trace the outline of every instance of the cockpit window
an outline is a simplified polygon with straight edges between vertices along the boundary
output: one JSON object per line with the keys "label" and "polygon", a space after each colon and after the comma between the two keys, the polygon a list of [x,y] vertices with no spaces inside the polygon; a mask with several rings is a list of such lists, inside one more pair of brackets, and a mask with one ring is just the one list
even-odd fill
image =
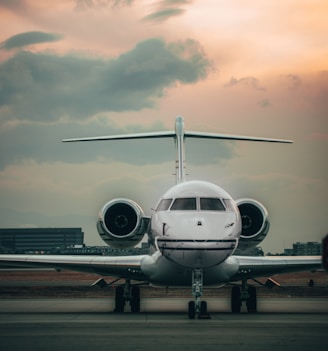
{"label": "cockpit window", "polygon": [[172,202],[172,199],[162,199],[156,209],[156,211],[167,211],[169,208]]}
{"label": "cockpit window", "polygon": [[196,198],[178,198],[174,200],[174,202],[171,207],[171,211],[178,210],[196,210]]}
{"label": "cockpit window", "polygon": [[216,198],[200,198],[200,209],[204,211],[225,211],[225,208],[223,204],[220,199]]}
{"label": "cockpit window", "polygon": [[234,201],[230,199],[223,199],[223,201],[226,207],[227,211],[232,211],[236,212],[237,211],[237,207]]}

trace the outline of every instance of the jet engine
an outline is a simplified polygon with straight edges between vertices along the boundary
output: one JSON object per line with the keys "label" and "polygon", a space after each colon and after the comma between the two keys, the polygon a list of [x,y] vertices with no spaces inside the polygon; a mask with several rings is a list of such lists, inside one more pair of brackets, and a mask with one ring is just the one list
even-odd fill
{"label": "jet engine", "polygon": [[102,239],[111,247],[121,249],[134,247],[141,241],[145,234],[148,226],[149,219],[145,217],[142,209],[137,203],[131,200],[121,198],[112,200],[104,205],[99,214],[99,219],[97,223],[97,230]]}
{"label": "jet engine", "polygon": [[269,230],[270,225],[268,217],[268,213],[265,207],[259,202],[255,200],[251,199],[240,199],[236,201],[241,217],[242,223],[242,230],[239,241],[238,250],[244,250],[257,245],[265,238]]}

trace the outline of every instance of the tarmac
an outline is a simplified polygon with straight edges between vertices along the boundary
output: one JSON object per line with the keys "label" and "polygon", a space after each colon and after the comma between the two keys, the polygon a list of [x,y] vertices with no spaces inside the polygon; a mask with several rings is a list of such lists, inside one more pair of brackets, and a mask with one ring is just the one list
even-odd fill
{"label": "tarmac", "polygon": [[211,319],[202,319],[188,320],[186,312],[188,299],[180,298],[151,298],[142,300],[141,313],[135,314],[127,312],[120,314],[112,313],[113,299],[104,298],[54,299],[36,298],[38,299],[0,299],[0,350],[13,351],[38,351],[95,350],[172,351],[199,350],[203,351],[222,350],[243,350],[252,351],[277,350],[300,351],[305,350],[328,351],[328,298],[293,298],[265,299],[259,302],[259,313],[249,314],[244,311],[240,314],[229,314],[229,299],[207,299]]}

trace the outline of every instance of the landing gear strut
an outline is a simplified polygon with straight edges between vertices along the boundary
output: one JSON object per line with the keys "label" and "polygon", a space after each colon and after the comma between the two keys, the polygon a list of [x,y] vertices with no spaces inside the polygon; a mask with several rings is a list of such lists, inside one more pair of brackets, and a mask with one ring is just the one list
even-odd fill
{"label": "landing gear strut", "polygon": [[257,297],[256,288],[247,284],[247,280],[242,280],[242,283],[241,290],[239,286],[234,286],[231,291],[231,312],[234,313],[240,313],[241,311],[241,307],[243,302],[246,302],[247,311],[250,313],[256,313],[257,311]]}
{"label": "landing gear strut", "polygon": [[194,319],[197,314],[199,319],[208,319],[209,317],[208,313],[207,312],[207,302],[205,301],[201,301],[200,299],[203,293],[203,273],[202,269],[198,268],[197,268],[192,271],[192,293],[195,298],[195,301],[190,301],[188,305],[188,315],[189,319]]}
{"label": "landing gear strut", "polygon": [[131,286],[130,280],[126,280],[124,286],[118,286],[115,291],[115,307],[114,312],[119,313],[125,312],[124,311],[124,310],[126,302],[130,303],[131,312],[135,313],[139,313],[140,311],[140,288],[137,286]]}

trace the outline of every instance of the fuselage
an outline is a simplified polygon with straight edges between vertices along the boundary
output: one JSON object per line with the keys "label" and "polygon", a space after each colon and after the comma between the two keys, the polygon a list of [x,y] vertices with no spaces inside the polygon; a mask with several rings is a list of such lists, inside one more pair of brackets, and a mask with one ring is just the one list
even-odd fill
{"label": "fuselage", "polygon": [[150,237],[151,241],[166,259],[182,267],[190,269],[200,268],[205,269],[218,265],[230,257],[237,246],[241,230],[241,219],[238,209],[230,195],[220,187],[211,183],[202,181],[191,181],[180,183],[174,186],[162,196],[153,213],[151,220]]}

